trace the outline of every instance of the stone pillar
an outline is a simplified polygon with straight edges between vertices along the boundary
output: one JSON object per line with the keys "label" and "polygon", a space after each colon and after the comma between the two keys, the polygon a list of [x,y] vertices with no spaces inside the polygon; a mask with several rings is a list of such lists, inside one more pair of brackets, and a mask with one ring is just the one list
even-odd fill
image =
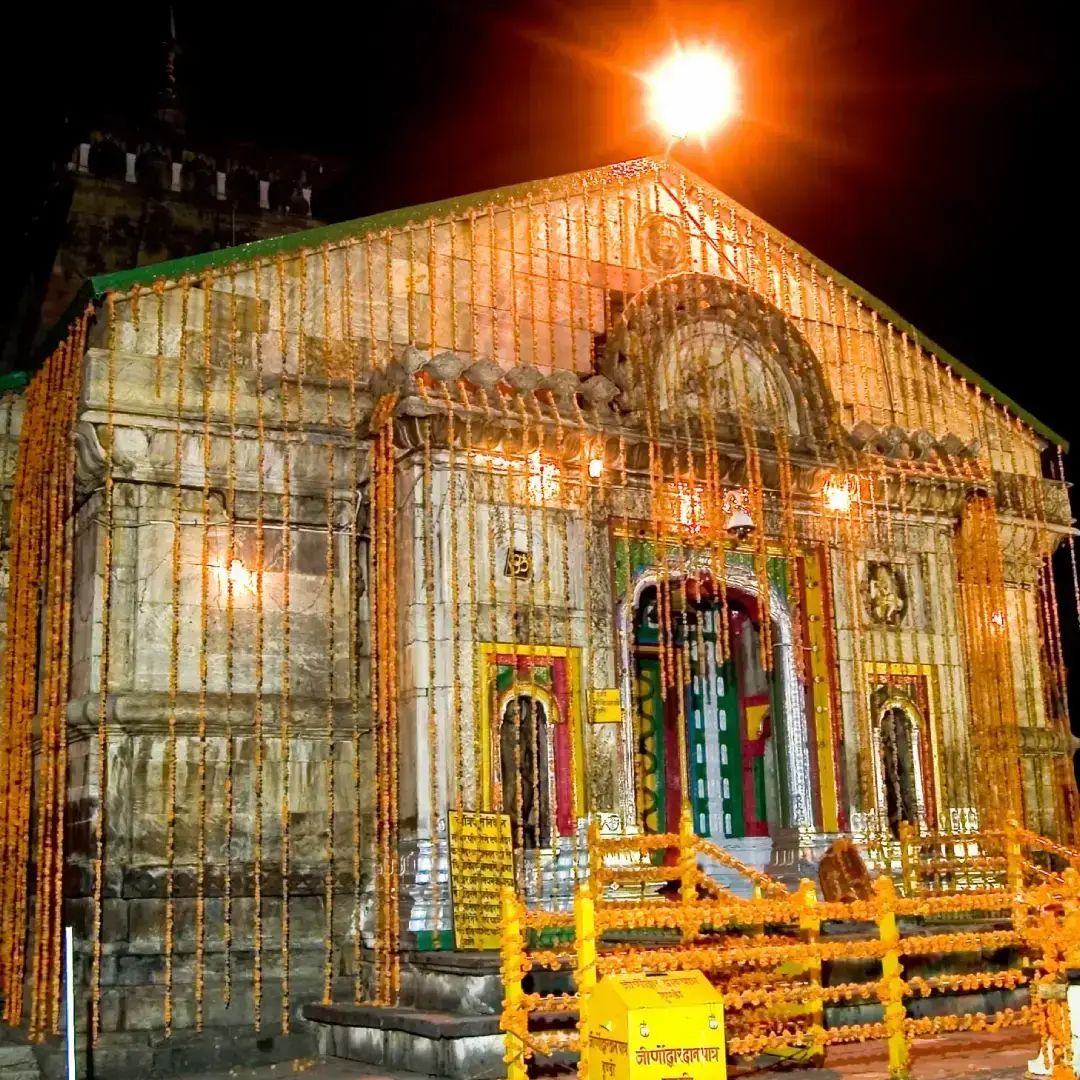
{"label": "stone pillar", "polygon": [[[402,928],[411,934],[405,945],[431,946],[431,935],[451,929],[447,818],[449,781],[451,635],[445,577],[438,536],[431,537],[432,568],[426,567],[425,528],[430,519],[440,537],[445,531],[446,468],[432,469],[432,514],[426,514],[423,452],[417,448],[400,458],[396,473],[398,550],[397,561],[399,636],[399,855],[401,863]],[[431,709],[435,710],[437,757],[436,792],[431,791]],[[429,601],[434,612],[435,684],[431,684],[429,636]]]}

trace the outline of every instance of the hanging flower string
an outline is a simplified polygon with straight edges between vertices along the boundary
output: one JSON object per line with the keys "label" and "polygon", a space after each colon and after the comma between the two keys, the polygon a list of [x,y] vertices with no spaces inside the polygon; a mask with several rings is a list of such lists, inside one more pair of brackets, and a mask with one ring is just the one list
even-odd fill
{"label": "hanging flower string", "polygon": [[[417,614],[426,631],[432,866],[425,929],[440,930],[454,897],[438,880],[438,813],[446,807],[518,811],[518,847],[532,860],[531,890],[563,889],[533,834],[553,831],[568,786],[571,818],[564,840],[574,876],[588,862],[598,884],[642,885],[652,857],[675,856],[682,889],[711,898],[677,918],[647,908],[600,908],[598,917],[692,932],[697,917],[788,923],[800,900],[704,840],[691,853],[680,835],[599,840],[578,860],[578,818],[603,806],[653,828],[670,828],[656,772],[657,738],[636,643],[620,637],[616,609],[631,614],[646,577],[654,579],[660,715],[688,713],[667,751],[691,772],[699,748],[684,697],[711,673],[705,655],[732,662],[728,599],[752,593],[761,668],[794,680],[813,713],[810,740],[788,742],[792,776],[806,776],[800,828],[856,829],[875,868],[897,863],[895,914],[955,916],[970,902],[1008,913],[1018,877],[1061,891],[1070,869],[1078,803],[1070,779],[1060,601],[1050,560],[1061,531],[1064,462],[1043,479],[1039,432],[934,356],[910,328],[718,194],[647,160],[387,228],[361,225],[316,248],[214,257],[193,275],[169,264],[99,302],[100,327],[81,314],[22,394],[3,398],[8,444],[19,431],[6,535],[9,581],[0,681],[0,991],[5,1015],[39,1037],[59,1026],[72,668],[97,729],[87,748],[87,950],[90,1039],[102,1033],[111,716],[124,708],[147,623],[119,627],[148,536],[165,543],[161,769],[164,918],[160,929],[165,1030],[206,1022],[221,949],[222,998],[236,997],[239,940],[250,934],[253,1023],[262,1024],[264,974],[281,975],[281,1029],[289,1030],[293,936],[296,948],[321,954],[323,1000],[333,1000],[335,974],[349,967],[334,933],[351,923],[353,998],[398,998],[403,917],[415,895],[399,858],[418,814],[413,784],[401,785],[400,708],[413,738],[412,694],[401,695],[399,632]],[[571,713],[584,715],[593,691],[618,687],[624,722],[612,731],[551,728],[521,713],[515,754],[486,698],[480,637],[515,651],[566,648],[572,657]],[[918,829],[888,821],[888,805],[908,802],[896,737],[883,736],[874,692],[925,681],[926,715],[919,733]],[[324,840],[315,869],[307,845],[291,836],[301,796],[297,737],[325,742],[325,783],[316,784]],[[312,630],[308,531],[325,530],[325,607],[317,608],[329,653],[313,680],[298,647]],[[885,613],[868,596],[871,561],[907,576],[907,608]],[[335,768],[347,630],[352,782],[348,799]],[[708,880],[697,857],[720,860],[763,894],[750,908]],[[290,933],[312,873],[321,878],[323,940]],[[129,502],[163,480],[166,521],[128,530]],[[89,641],[72,632],[77,569],[95,573]],[[812,943],[756,935],[744,973]],[[528,581],[505,578],[499,550],[524,529]],[[264,890],[279,887],[281,936],[266,937]],[[352,920],[343,913],[337,873],[352,857]],[[881,1030],[894,1039],[921,1029],[894,1009]],[[1057,1031],[1062,1016],[1032,1001],[1032,1021]],[[933,596],[939,649],[915,596]],[[546,754],[569,775],[521,771]],[[954,854],[962,846],[966,889],[952,893]],[[251,892],[251,923],[238,939],[234,919]],[[697,944],[729,962],[738,942]],[[974,938],[927,937],[921,946],[946,949]],[[415,499],[417,512],[398,523],[397,498]],[[267,832],[264,798],[281,783]],[[399,551],[419,565],[398,581]],[[278,718],[266,747],[265,701]],[[602,963],[637,963],[632,954],[603,954]],[[365,889],[373,890],[372,926],[365,925]],[[351,851],[340,817],[351,803]],[[438,639],[440,603],[453,622]]]}

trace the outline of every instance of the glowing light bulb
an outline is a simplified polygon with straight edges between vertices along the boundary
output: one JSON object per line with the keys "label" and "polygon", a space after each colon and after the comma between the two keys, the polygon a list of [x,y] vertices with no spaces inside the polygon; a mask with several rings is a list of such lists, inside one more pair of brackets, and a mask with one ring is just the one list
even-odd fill
{"label": "glowing light bulb", "polygon": [[247,568],[239,558],[234,558],[228,567],[220,564],[211,565],[218,582],[219,588],[223,591],[231,587],[234,597],[245,591],[255,595],[255,573]]}
{"label": "glowing light bulb", "polygon": [[724,54],[707,48],[677,49],[645,79],[650,91],[649,101],[652,118],[676,140],[692,135],[703,138],[726,122],[738,110],[738,91],[735,67]]}
{"label": "glowing light bulb", "polygon": [[832,477],[825,484],[823,490],[823,499],[826,510],[836,513],[846,513],[850,511],[852,502],[852,480],[847,477]]}
{"label": "glowing light bulb", "polygon": [[248,570],[240,559],[234,557],[228,571],[228,577],[235,587],[239,587],[251,590],[254,576],[252,572]]}
{"label": "glowing light bulb", "polygon": [[602,459],[598,458],[592,458],[589,462],[589,474],[591,478],[596,479],[602,475],[604,464]]}

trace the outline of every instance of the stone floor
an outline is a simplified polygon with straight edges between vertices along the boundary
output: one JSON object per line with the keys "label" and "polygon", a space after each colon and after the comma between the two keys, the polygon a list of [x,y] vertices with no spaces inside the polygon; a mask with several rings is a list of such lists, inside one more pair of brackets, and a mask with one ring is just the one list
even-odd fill
{"label": "stone floor", "polygon": [[[911,1080],[1018,1080],[1025,1075],[1027,1062],[1038,1053],[1038,1041],[1029,1028],[1019,1028],[975,1035],[963,1033],[918,1039],[911,1046]],[[887,1075],[887,1061],[885,1044],[878,1042],[829,1048],[823,1069],[810,1070],[806,1069],[746,1073],[747,1080],[751,1076],[758,1080],[879,1080]]]}
{"label": "stone floor", "polygon": [[[1038,1043],[1029,1028],[977,1035],[957,1034],[916,1040],[912,1048],[911,1080],[1020,1080],[1025,1074],[1026,1062],[1035,1055]],[[345,1080],[418,1080],[415,1076],[338,1060],[306,1059],[278,1065],[194,1075],[183,1080]],[[732,1080],[741,1076],[758,1080],[880,1080],[887,1075],[884,1044],[879,1043],[830,1048],[823,1069],[732,1071]]]}
{"label": "stone floor", "polygon": [[238,1068],[217,1072],[192,1074],[176,1080],[418,1080],[416,1074],[389,1071],[378,1067],[335,1059],[303,1059],[287,1063],[248,1069]]}

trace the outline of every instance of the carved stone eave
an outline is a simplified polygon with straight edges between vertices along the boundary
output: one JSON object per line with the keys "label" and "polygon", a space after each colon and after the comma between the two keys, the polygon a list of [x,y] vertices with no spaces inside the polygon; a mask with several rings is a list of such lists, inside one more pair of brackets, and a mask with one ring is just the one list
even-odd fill
{"label": "carved stone eave", "polygon": [[946,467],[952,467],[953,461],[966,467],[966,463],[977,460],[980,448],[979,440],[973,440],[967,443],[951,432],[939,437],[924,428],[908,432],[894,424],[880,429],[863,420],[856,424],[847,434],[848,441],[855,450],[876,455],[887,460],[921,463],[936,462]]}
{"label": "carved stone eave", "polygon": [[931,515],[935,517],[957,518],[972,488],[970,482],[954,477],[898,473],[870,477],[867,487],[873,489],[869,499],[863,498],[863,505],[883,507],[902,515]]}
{"label": "carved stone eave", "polygon": [[[546,373],[526,363],[506,370],[485,357],[471,363],[448,351],[429,359],[414,348],[382,369],[342,381],[264,373],[260,381],[246,366],[234,371],[235,386],[230,388],[228,368],[211,367],[208,387],[201,366],[187,369],[179,428],[185,434],[201,433],[208,419],[212,438],[255,438],[260,428],[268,446],[281,444],[286,436],[307,445],[332,444],[346,448],[367,439],[379,402],[392,393],[395,441],[400,450],[416,450],[428,438],[434,449],[447,449],[452,426],[454,449],[472,450],[515,458],[534,453],[573,466],[584,452],[602,458],[607,468],[637,475],[659,470],[665,478],[683,480],[691,473],[729,487],[747,484],[746,450],[737,417],[710,417],[707,432],[703,416],[681,399],[672,413],[648,420],[643,410],[625,411],[618,378],[562,370]],[[831,471],[859,474],[864,503],[902,513],[956,516],[971,490],[993,490],[999,509],[1028,518],[1037,505],[1052,546],[1072,529],[1066,485],[1038,478],[996,474],[989,483],[977,479],[977,446],[948,435],[937,439],[928,432],[879,431],[862,422],[837,446],[824,431],[793,432],[786,447],[794,496],[817,497]],[[177,359],[166,358],[159,371],[156,357],[115,352],[112,419],[116,426],[176,431]],[[108,351],[96,347],[87,351],[82,413],[74,435],[78,490],[82,496],[101,486],[105,470],[104,427],[109,418]],[[172,484],[172,464],[119,456],[113,460],[114,477],[152,484]],[[764,488],[776,492],[781,487],[781,454],[771,431],[754,429]],[[307,486],[313,496],[322,490],[315,476]]]}
{"label": "carved stone eave", "polygon": [[1029,520],[1072,531],[1073,521],[1069,497],[1069,484],[1059,480],[1024,474],[995,471],[993,475],[996,506],[1000,515]]}
{"label": "carved stone eave", "polygon": [[1045,522],[1008,515],[998,514],[997,518],[1003,554],[1014,559],[1026,559],[1037,563],[1044,555],[1051,554],[1070,535],[1080,535],[1075,529]]}
{"label": "carved stone eave", "polygon": [[[572,422],[554,416],[549,401],[525,405],[521,397],[500,399],[500,409],[448,404],[429,393],[423,415],[398,409],[394,424],[396,446],[407,454],[426,445],[437,451],[449,449],[452,433],[454,450],[517,458],[538,452],[546,459],[577,469],[583,449],[618,476],[624,466],[633,483],[660,470],[666,480],[684,482],[691,471],[701,482],[707,475],[723,486],[744,486],[748,483],[745,447],[739,442],[706,442],[699,423],[690,428],[690,441],[680,429],[663,428],[653,443],[646,428],[598,409],[579,413]],[[897,513],[957,517],[968,494],[984,486],[968,477],[925,466],[921,472],[882,461],[854,459],[847,467],[859,467],[863,506],[888,507]],[[833,460],[792,453],[789,457],[792,496],[803,499],[819,497],[826,479],[836,471],[847,471]],[[780,456],[773,451],[758,448],[764,490],[779,493],[781,486]]]}
{"label": "carved stone eave", "polygon": [[259,378],[251,367],[210,367],[209,372],[189,359],[184,369],[183,394],[179,395],[179,359],[165,356],[159,366],[157,358],[140,354],[116,352],[112,354],[112,390],[109,385],[110,354],[107,349],[89,348],[84,359],[84,375],[80,416],[93,422],[111,415],[116,426],[174,428],[178,420],[182,430],[200,429],[206,418],[217,431],[235,427],[250,435],[261,425],[268,434],[287,427],[347,434],[368,417],[379,394],[370,385],[378,373],[362,372],[354,379],[288,374],[265,370]]}

